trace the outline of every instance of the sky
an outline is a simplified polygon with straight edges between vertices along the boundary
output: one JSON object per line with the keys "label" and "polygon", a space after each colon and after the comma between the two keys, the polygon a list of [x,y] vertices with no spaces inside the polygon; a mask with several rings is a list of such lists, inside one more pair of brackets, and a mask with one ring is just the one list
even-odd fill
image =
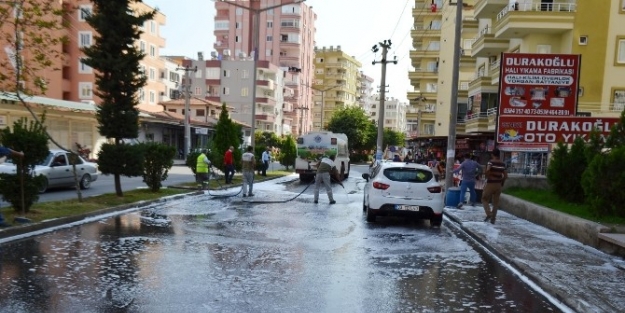
{"label": "sky", "polygon": [[[316,39],[317,47],[341,46],[342,50],[362,63],[362,71],[374,79],[374,92],[380,89],[382,64],[372,65],[373,60],[381,60],[381,49],[376,55],[370,50],[374,45],[390,38],[392,44],[388,54],[391,59],[396,56],[398,61],[397,66],[391,63],[387,65],[386,85],[388,86],[386,95],[403,101],[407,101],[407,91],[412,90],[408,77],[408,72],[411,68],[408,54],[413,42],[409,34],[412,26],[412,8],[415,0],[306,0],[306,4],[313,7],[313,11],[317,14],[316,29]],[[210,55],[215,38],[213,34],[215,10],[213,0],[142,0],[147,4],[160,10],[166,17],[166,24],[161,30],[161,36],[166,39],[166,47],[161,50],[161,55],[182,55],[195,59],[197,58],[197,52],[202,51],[206,55]]]}

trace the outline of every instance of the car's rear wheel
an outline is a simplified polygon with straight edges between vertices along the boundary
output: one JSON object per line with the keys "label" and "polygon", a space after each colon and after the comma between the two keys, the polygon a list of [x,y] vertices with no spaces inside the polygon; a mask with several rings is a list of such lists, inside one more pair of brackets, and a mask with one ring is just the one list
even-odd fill
{"label": "car's rear wheel", "polygon": [[372,210],[368,207],[367,206],[366,213],[366,218],[367,222],[368,222],[372,223],[376,221],[376,214],[372,212]]}
{"label": "car's rear wheel", "polygon": [[91,178],[89,174],[84,174],[86,175],[83,175],[80,181],[80,188],[83,189],[89,189],[91,184]]}
{"label": "car's rear wheel", "polygon": [[441,226],[443,218],[443,217],[441,214],[430,219],[430,222],[431,226]]}
{"label": "car's rear wheel", "polygon": [[48,187],[48,182],[47,178],[43,177],[42,176],[40,183],[38,191],[40,193],[45,193],[47,191]]}

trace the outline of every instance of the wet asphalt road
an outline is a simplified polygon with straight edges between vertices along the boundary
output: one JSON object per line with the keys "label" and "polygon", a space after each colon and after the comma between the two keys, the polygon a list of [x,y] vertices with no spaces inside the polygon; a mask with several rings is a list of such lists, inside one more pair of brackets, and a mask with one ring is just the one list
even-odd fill
{"label": "wet asphalt road", "polygon": [[[374,224],[366,223],[362,211],[362,182],[357,171],[355,167],[343,190],[340,186],[333,187],[338,204],[329,207],[323,191],[318,205],[312,203],[312,187],[301,196],[287,203],[244,203],[240,197],[215,199],[208,195],[192,196],[121,215],[0,243],[0,312],[388,312],[558,312],[557,308],[514,276],[498,262],[491,259],[450,227],[431,228],[427,221],[412,222],[394,218],[380,219]],[[257,184],[254,199],[259,202],[291,199],[306,187],[293,177]],[[222,191],[226,195],[237,193]]]}

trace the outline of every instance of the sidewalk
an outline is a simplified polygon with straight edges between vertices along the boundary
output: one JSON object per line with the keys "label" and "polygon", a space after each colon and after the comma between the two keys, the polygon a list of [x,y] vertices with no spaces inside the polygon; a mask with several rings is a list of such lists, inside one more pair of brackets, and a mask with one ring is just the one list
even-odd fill
{"label": "sidewalk", "polygon": [[472,207],[466,205],[461,209],[445,207],[445,215],[453,221],[462,229],[496,255],[517,269],[548,293],[572,309],[578,312],[625,312],[625,260],[605,253],[543,227],[532,223],[501,210],[498,211],[496,224],[483,222],[485,214],[481,206]]}

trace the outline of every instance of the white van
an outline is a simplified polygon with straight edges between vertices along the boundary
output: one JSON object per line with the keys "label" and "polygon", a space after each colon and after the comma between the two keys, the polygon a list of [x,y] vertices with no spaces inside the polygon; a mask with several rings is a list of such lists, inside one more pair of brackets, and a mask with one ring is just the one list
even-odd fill
{"label": "white van", "polygon": [[295,165],[295,170],[299,175],[302,181],[310,180],[315,176],[317,168],[317,163],[324,156],[335,156],[335,163],[340,174],[344,179],[348,178],[350,170],[350,162],[348,144],[348,139],[346,135],[341,133],[335,133],[328,131],[319,131],[317,132],[311,132],[298,137],[297,142],[297,155]]}

